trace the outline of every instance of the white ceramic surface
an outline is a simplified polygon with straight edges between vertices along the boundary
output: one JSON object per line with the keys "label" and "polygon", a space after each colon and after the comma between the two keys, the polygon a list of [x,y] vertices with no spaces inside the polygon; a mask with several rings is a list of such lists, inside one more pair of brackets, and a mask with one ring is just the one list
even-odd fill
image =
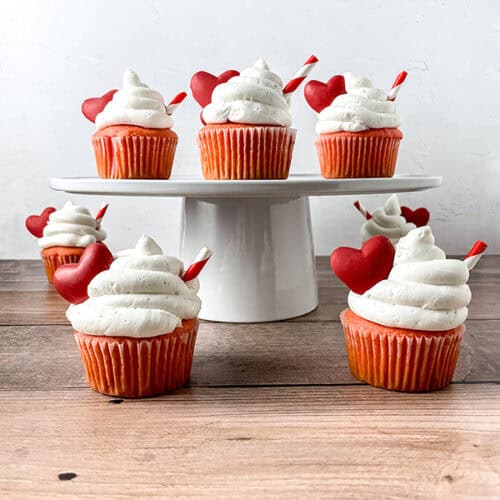
{"label": "white ceramic surface", "polygon": [[298,196],[322,196],[401,192],[417,191],[437,187],[441,185],[442,178],[438,176],[408,176],[404,175],[386,178],[337,179],[327,180],[319,175],[307,174],[309,175],[292,175],[286,180],[208,181],[198,177],[178,177],[167,180],[113,180],[90,177],[61,178],[53,177],[49,179],[49,185],[52,189],[81,194],[153,196],[188,197],[254,197],[281,196],[285,197]]}
{"label": "white ceramic surface", "polygon": [[281,198],[262,198],[184,199],[181,222],[180,256],[188,264],[204,244],[213,250],[213,255],[203,271],[200,293],[203,305],[200,315],[202,319],[231,322],[255,322],[279,320],[303,315],[317,307],[318,303],[309,203],[308,197]]}
{"label": "white ceramic surface", "polygon": [[181,221],[180,254],[187,266],[201,247],[206,245],[215,252],[203,271],[200,294],[203,302],[200,318],[214,321],[235,322],[256,322],[281,320],[306,314],[318,306],[318,295],[308,195],[323,196],[413,191],[439,187],[442,177],[422,176],[401,176],[385,179],[356,179],[326,180],[317,175],[295,175],[284,181],[207,181],[197,178],[180,178],[163,181],[153,180],[106,180],[95,178],[51,178],[48,183],[53,189],[82,194],[129,196],[183,196]]}

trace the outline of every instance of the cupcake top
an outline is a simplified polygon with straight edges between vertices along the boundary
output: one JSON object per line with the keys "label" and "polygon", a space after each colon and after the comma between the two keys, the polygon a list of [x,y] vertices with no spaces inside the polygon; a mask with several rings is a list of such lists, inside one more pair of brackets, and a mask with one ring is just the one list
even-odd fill
{"label": "cupcake top", "polygon": [[201,307],[201,302],[197,295],[199,284],[197,279],[185,283],[181,278],[183,271],[183,263],[176,258],[163,255],[161,248],[150,237],[142,236],[134,249],[119,252],[110,269],[97,274],[90,283],[87,290],[89,298],[80,304],[70,306],[67,311],[67,317],[75,330],[88,334],[127,337],[152,337],[172,332],[182,324],[182,320],[196,318]]}
{"label": "cupcake top", "polygon": [[166,110],[163,97],[160,93],[150,88],[140,80],[139,76],[133,70],[129,69],[125,71],[123,78],[123,88],[114,93],[112,99],[95,118],[95,122],[97,130],[113,125],[132,125],[146,128],[161,129],[167,129],[172,128],[173,124],[172,117],[166,113]]}
{"label": "cupcake top", "polygon": [[75,247],[79,247],[83,248],[93,243],[102,241],[106,238],[106,234],[98,225],[97,221],[90,213],[88,209],[82,206],[75,205],[69,200],[62,209],[52,212],[49,217],[47,225],[43,228],[43,236],[38,239],[39,248],[43,249],[56,246]]}
{"label": "cupcake top", "polygon": [[387,237],[394,244],[398,243],[400,238],[408,234],[408,232],[416,227],[415,224],[406,221],[405,217],[401,216],[401,209],[397,195],[393,193],[386,201],[383,207],[377,208],[373,213],[370,219],[366,220],[361,229],[361,236],[363,243],[374,236],[381,235]]}
{"label": "cupcake top", "polygon": [[393,267],[387,279],[380,281],[361,295],[351,291],[348,297],[349,306],[353,312],[366,319],[386,326],[425,331],[442,331],[452,329],[464,323],[468,313],[467,307],[471,299],[471,292],[467,284],[470,272],[463,260],[447,259],[445,253],[434,244],[434,239],[430,226],[424,226],[412,230],[397,243]]}
{"label": "cupcake top", "polygon": [[400,124],[399,117],[396,112],[395,103],[388,100],[388,94],[383,90],[374,88],[370,80],[365,77],[357,77],[350,73],[344,74],[346,92],[337,96],[332,103],[318,114],[318,122],[316,126],[316,133],[323,134],[343,131],[352,132],[360,132],[368,129],[391,128],[397,128]]}
{"label": "cupcake top", "polygon": [[264,59],[259,59],[253,66],[242,71],[239,76],[234,76],[225,83],[218,85],[213,91],[211,101],[203,110],[202,115],[204,121],[208,124],[225,123],[229,122],[243,124],[290,126],[292,122],[291,115],[289,111],[289,98],[283,94],[283,83],[279,76],[271,71]]}

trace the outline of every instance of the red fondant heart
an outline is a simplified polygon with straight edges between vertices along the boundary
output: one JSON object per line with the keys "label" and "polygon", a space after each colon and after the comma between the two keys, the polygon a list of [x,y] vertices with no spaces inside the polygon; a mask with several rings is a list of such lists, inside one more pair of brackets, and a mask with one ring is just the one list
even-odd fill
{"label": "red fondant heart", "polygon": [[342,75],[337,75],[332,77],[325,83],[315,80],[309,81],[304,88],[304,95],[306,100],[312,109],[319,113],[320,112],[331,104],[337,96],[346,93],[345,80]]}
{"label": "red fondant heart", "polygon": [[27,217],[25,221],[25,225],[28,231],[34,236],[38,238],[43,237],[43,228],[47,225],[50,214],[56,211],[56,208],[52,207],[47,207],[42,211],[40,215],[31,215]]}
{"label": "red fondant heart", "polygon": [[113,256],[105,244],[101,243],[95,243],[86,247],[77,264],[68,264],[58,267],[54,274],[53,284],[56,290],[64,299],[73,304],[78,304],[88,299],[87,288],[92,279],[101,272],[109,268],[113,260]]}
{"label": "red fondant heart", "polygon": [[82,104],[81,108],[82,112],[86,118],[92,122],[95,122],[96,116],[101,112],[102,112],[106,105],[112,100],[113,96],[117,91],[117,89],[112,89],[100,97],[95,97],[86,99]]}
{"label": "red fondant heart", "polygon": [[389,239],[384,236],[374,236],[363,244],[360,250],[347,247],[341,247],[336,249],[332,254],[330,260],[331,268],[338,278],[342,281],[355,293],[361,294],[373,287],[376,283],[387,278],[392,268],[395,252],[394,247]]}
{"label": "red fondant heart", "polygon": [[211,102],[212,93],[216,86],[227,81],[231,78],[240,74],[237,70],[228,70],[216,76],[204,71],[197,72],[193,76],[190,83],[190,87],[194,98],[203,108]]}
{"label": "red fondant heart", "polygon": [[406,220],[408,222],[414,223],[417,227],[421,227],[427,225],[429,221],[430,217],[430,212],[426,208],[422,207],[413,210],[405,206],[401,206],[401,214]]}

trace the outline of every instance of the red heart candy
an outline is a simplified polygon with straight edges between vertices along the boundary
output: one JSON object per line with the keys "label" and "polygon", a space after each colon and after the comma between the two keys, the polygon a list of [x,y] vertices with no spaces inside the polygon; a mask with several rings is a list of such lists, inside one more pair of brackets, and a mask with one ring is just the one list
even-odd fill
{"label": "red heart candy", "polygon": [[414,223],[417,227],[421,227],[427,225],[429,221],[430,217],[430,212],[426,208],[422,207],[413,210],[406,206],[401,206],[401,214],[406,220],[408,222]]}
{"label": "red heart candy", "polygon": [[56,211],[56,208],[52,207],[47,207],[42,211],[40,215],[31,215],[27,217],[25,221],[25,225],[28,231],[34,236],[38,238],[43,237],[43,230],[47,224],[50,214]]}
{"label": "red heart candy", "polygon": [[194,98],[203,108],[211,102],[212,93],[216,86],[227,81],[231,78],[240,74],[237,70],[228,70],[216,76],[204,71],[196,72],[191,79],[190,86]]}
{"label": "red heart candy", "polygon": [[373,287],[375,284],[387,278],[393,266],[395,251],[394,247],[389,239],[384,236],[375,236],[366,241],[362,246],[360,250],[347,247],[341,247],[336,249],[332,254],[330,260],[331,268],[338,278],[346,284],[350,290],[356,293],[361,294]]}
{"label": "red heart candy", "polygon": [[319,113],[320,112],[331,104],[337,96],[346,93],[345,80],[342,75],[337,75],[332,77],[325,83],[316,80],[312,80],[307,83],[304,88],[304,95],[306,100],[312,109]]}
{"label": "red heart candy", "polygon": [[58,267],[54,274],[53,284],[56,290],[64,299],[73,304],[78,304],[88,299],[87,288],[92,279],[99,273],[108,269],[113,261],[113,256],[105,244],[101,243],[95,243],[86,247],[80,258],[79,262],[75,264],[68,264]]}
{"label": "red heart candy", "polygon": [[117,91],[119,89],[112,89],[100,97],[95,97],[86,99],[82,104],[81,108],[82,112],[87,119],[94,123],[97,115],[102,112],[106,105],[112,100],[113,96]]}

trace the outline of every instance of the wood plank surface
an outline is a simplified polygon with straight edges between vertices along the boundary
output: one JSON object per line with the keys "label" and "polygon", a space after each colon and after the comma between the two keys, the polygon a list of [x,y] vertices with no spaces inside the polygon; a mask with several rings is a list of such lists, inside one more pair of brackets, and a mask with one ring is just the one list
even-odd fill
{"label": "wood plank surface", "polygon": [[64,314],[67,305],[47,284],[40,261],[0,261],[0,498],[65,498],[79,496],[94,498],[156,497],[261,498],[497,498],[500,490],[500,256],[485,256],[470,277],[473,300],[454,381],[447,389],[429,394],[400,394],[376,389],[358,382],[349,372],[338,314],[345,307],[346,289],[331,273],[327,258],[318,258],[320,306],[315,312],[291,321],[257,324],[201,323],[190,386],[164,397],[125,401],[96,394],[88,388],[72,332]]}
{"label": "wood plank surface", "polygon": [[[53,289],[47,282],[40,261],[0,261],[0,325],[61,325],[68,324],[65,314],[67,304]],[[500,319],[500,276],[499,272],[500,260],[499,256],[485,256],[471,275],[470,286],[472,290],[473,299],[469,309],[469,319]],[[332,273],[326,257],[318,257],[318,268],[319,306],[314,312],[291,321],[338,321],[340,312],[346,307],[347,289]],[[23,307],[18,307],[22,301]]]}
{"label": "wood plank surface", "polygon": [[[124,497],[167,496],[226,498],[459,498],[495,497],[499,490],[498,422],[500,418],[499,386],[485,385],[455,386],[433,394],[413,395],[394,393],[364,386],[340,387],[185,389],[167,397],[110,404],[108,398],[83,390],[0,393],[0,403],[3,409],[0,419],[0,446],[1,452],[0,497],[17,497],[77,495]],[[59,481],[60,473],[73,473],[77,476],[69,481]]]}
{"label": "wood plank surface", "polygon": [[[191,381],[191,386],[288,385],[336,385],[361,383],[351,375],[348,366],[342,329],[339,322],[286,322],[242,325],[203,322],[200,327],[196,345]],[[30,326],[26,327],[0,327],[0,389],[9,390],[47,389],[52,390],[76,387],[86,387],[84,372],[70,326]],[[454,379],[455,382],[465,382],[494,381],[499,379],[500,347],[500,320],[481,321],[473,320],[468,322]]]}

